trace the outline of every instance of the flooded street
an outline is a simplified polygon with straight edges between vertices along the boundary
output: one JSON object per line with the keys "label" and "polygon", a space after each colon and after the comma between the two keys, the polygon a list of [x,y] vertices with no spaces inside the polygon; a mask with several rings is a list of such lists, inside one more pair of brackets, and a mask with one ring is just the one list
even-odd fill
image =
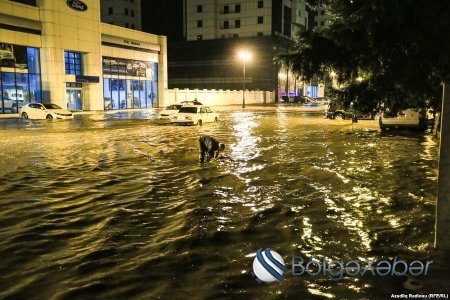
{"label": "flooded street", "polygon": [[[425,259],[433,245],[438,145],[433,137],[417,133],[380,135],[376,121],[361,121],[353,126],[350,122],[324,120],[323,115],[280,107],[269,109],[231,109],[221,112],[221,122],[190,127],[174,126],[153,121],[151,112],[133,112],[76,116],[73,121],[0,120],[0,298],[43,299],[150,299],[287,298],[310,299],[370,299],[385,298],[393,291],[384,288],[388,281],[368,276],[333,281],[324,276],[315,278],[286,275],[283,282],[271,284],[258,284],[251,273],[253,259],[258,249],[268,247],[280,253],[290,267],[289,256],[300,255],[305,257],[324,256],[345,260],[367,256],[398,257],[405,259]],[[212,135],[227,145],[225,152],[227,159],[205,164],[198,163],[197,138],[202,134]]]}

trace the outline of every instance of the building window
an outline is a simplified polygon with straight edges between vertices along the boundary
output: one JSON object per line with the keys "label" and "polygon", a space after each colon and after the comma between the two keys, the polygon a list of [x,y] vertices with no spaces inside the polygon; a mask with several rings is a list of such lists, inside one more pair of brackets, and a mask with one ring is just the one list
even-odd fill
{"label": "building window", "polygon": [[197,5],[197,13],[202,13],[203,11],[203,6],[201,5]]}
{"label": "building window", "polygon": [[257,36],[263,36],[264,35],[263,32],[259,32],[258,31]]}
{"label": "building window", "polygon": [[264,1],[258,1],[258,8],[263,8],[264,6]]}
{"label": "building window", "polygon": [[224,14],[228,14],[229,12],[229,6],[227,5],[225,5],[223,10]]}
{"label": "building window", "polygon": [[223,26],[224,29],[229,29],[229,21],[227,20],[228,21],[224,21]]}
{"label": "building window", "polygon": [[158,64],[153,62],[139,61],[117,58],[103,57],[103,86],[104,110],[113,110],[131,108],[149,108],[157,104],[158,94]]}
{"label": "building window", "polygon": [[259,16],[257,20],[258,24],[263,24],[264,23],[264,19],[263,16]]}
{"label": "building window", "polygon": [[203,24],[202,20],[198,20],[197,22],[197,26],[198,28],[202,28],[203,26]]}
{"label": "building window", "polygon": [[108,10],[109,15],[113,15],[113,7],[109,7]]}
{"label": "building window", "polygon": [[241,11],[241,5],[240,4],[236,4],[235,7],[235,13],[240,13]]}
{"label": "building window", "polygon": [[233,34],[233,38],[238,38],[240,36],[237,34]]}
{"label": "building window", "polygon": [[125,10],[125,15],[128,16],[128,8],[125,8],[124,12]]}
{"label": "building window", "polygon": [[31,102],[42,102],[42,94],[40,72],[39,49],[16,45],[7,44],[1,43],[0,48],[2,56],[0,60],[0,113],[17,113],[19,108],[24,105]]}
{"label": "building window", "polygon": [[235,20],[235,28],[240,28],[240,24],[241,26],[240,21],[240,20]]}
{"label": "building window", "polygon": [[75,75],[82,75],[82,68],[81,53],[77,52],[68,51],[64,51],[65,65],[65,72],[66,74]]}
{"label": "building window", "polygon": [[125,27],[128,28],[129,28],[129,23],[125,23]]}
{"label": "building window", "polygon": [[130,13],[131,13],[131,17],[135,17],[134,10],[131,10]]}
{"label": "building window", "polygon": [[203,36],[201,35],[197,35],[197,40],[202,40],[203,38]]}

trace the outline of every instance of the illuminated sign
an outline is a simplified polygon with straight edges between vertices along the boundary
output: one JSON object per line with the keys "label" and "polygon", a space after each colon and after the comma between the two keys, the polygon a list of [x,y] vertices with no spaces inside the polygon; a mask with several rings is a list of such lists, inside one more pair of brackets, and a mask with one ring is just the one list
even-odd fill
{"label": "illuminated sign", "polygon": [[88,8],[86,4],[83,2],[79,0],[67,0],[66,2],[69,7],[77,11],[78,11],[82,12],[87,11]]}

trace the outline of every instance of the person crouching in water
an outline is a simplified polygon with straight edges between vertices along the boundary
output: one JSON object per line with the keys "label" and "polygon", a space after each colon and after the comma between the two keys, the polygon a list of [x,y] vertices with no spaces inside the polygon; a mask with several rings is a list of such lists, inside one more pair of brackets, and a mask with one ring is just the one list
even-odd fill
{"label": "person crouching in water", "polygon": [[199,148],[200,154],[199,159],[200,163],[205,161],[205,154],[206,156],[206,161],[208,162],[213,158],[217,159],[219,157],[219,153],[225,149],[225,144],[221,143],[216,139],[210,136],[205,135],[201,135],[198,141],[199,143]]}

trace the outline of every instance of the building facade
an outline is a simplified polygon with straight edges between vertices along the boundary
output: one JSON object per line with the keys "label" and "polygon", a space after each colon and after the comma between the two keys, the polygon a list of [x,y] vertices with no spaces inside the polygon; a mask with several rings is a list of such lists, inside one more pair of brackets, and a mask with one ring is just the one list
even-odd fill
{"label": "building facade", "polygon": [[100,22],[100,0],[66,1],[51,0],[39,1],[14,1],[0,0],[0,113],[17,113],[18,107],[31,102],[42,102],[53,103],[70,110],[98,110],[144,108],[163,105],[164,90],[167,86],[167,54],[166,37],[153,35]]}
{"label": "building facade", "polygon": [[101,0],[101,20],[106,23],[123,27],[132,29],[141,30],[142,26],[141,17],[141,0]]}
{"label": "building facade", "polygon": [[312,8],[311,13],[310,15],[312,20],[311,19],[312,28],[322,28],[327,26],[332,17],[326,8],[322,6],[317,6]]}
{"label": "building facade", "polygon": [[298,31],[308,26],[308,15],[306,11],[306,3],[302,0],[220,0],[216,1],[194,0],[185,0],[185,33],[187,41],[201,40],[205,40],[240,37],[244,38],[266,36],[283,36],[289,38],[294,37]]}
{"label": "building facade", "polygon": [[308,29],[309,18],[305,1],[301,0],[219,0],[215,1],[199,0],[183,0],[184,8],[184,41],[171,43],[169,50],[169,87],[174,88],[207,89],[225,89],[236,90],[243,89],[242,62],[237,59],[237,52],[243,48],[251,53],[251,59],[246,65],[246,74],[245,83],[246,89],[273,91],[280,91],[279,95],[291,92],[295,94],[303,88],[301,84],[296,89],[296,78],[281,66],[274,62],[277,55],[288,52],[294,44],[294,38],[299,31]]}

